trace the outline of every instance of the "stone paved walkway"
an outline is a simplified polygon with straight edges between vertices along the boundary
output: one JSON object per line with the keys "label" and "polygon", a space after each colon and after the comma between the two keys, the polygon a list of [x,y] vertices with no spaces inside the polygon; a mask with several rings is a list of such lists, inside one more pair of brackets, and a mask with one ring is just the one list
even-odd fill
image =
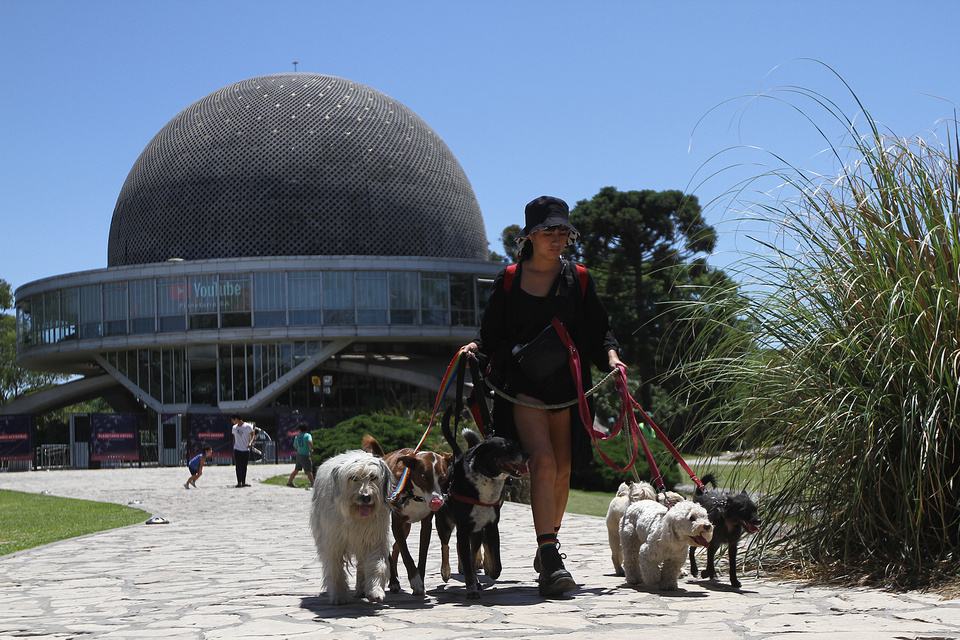
{"label": "stone paved walkway", "polygon": [[261,484],[256,480],[291,471],[291,466],[254,465],[250,470],[251,488],[236,489],[233,467],[207,467],[197,490],[183,490],[186,469],[155,468],[84,471],[40,471],[0,473],[0,488],[126,504],[137,499],[148,513],[168,519],[170,524],[133,526],[72,539],[0,557],[0,638],[189,639],[193,640],[330,638],[340,640],[414,636],[417,640],[563,638],[634,637],[638,634],[716,640],[816,635],[819,640],[960,638],[960,602],[922,593],[892,594],[874,590],[818,588],[743,575],[743,591],[732,590],[728,584],[684,578],[679,593],[663,594],[632,587],[613,574],[602,517],[574,516],[565,518],[562,537],[568,567],[582,587],[568,598],[546,601],[538,596],[531,562],[533,544],[529,507],[506,503],[501,525],[505,571],[498,582],[484,589],[480,603],[468,602],[457,574],[445,585],[439,578],[439,552],[431,553],[426,597],[412,596],[407,585],[380,605],[362,601],[335,608],[321,594],[320,569],[306,522],[310,491]]}

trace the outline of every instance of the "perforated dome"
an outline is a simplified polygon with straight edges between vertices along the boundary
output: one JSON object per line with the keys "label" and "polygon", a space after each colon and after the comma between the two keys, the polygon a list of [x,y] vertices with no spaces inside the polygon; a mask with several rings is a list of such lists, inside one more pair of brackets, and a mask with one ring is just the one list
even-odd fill
{"label": "perforated dome", "polygon": [[108,247],[109,267],[165,261],[175,257],[190,260],[247,256],[354,255],[413,256],[486,260],[488,251],[482,216],[470,183],[459,164],[441,138],[410,109],[380,92],[356,82],[319,74],[290,73],[251,78],[215,91],[183,110],[157,133],[134,164],[122,188],[113,214]]}

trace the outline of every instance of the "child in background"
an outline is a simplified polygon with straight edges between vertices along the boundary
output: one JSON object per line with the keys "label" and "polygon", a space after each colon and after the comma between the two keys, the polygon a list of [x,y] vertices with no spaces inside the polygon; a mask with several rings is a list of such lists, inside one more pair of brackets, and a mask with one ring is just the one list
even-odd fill
{"label": "child in background", "polygon": [[212,455],[212,446],[205,446],[202,454],[199,454],[189,461],[188,467],[192,475],[184,485],[184,489],[189,489],[191,484],[196,488],[196,480],[202,475],[202,471],[205,463]]}

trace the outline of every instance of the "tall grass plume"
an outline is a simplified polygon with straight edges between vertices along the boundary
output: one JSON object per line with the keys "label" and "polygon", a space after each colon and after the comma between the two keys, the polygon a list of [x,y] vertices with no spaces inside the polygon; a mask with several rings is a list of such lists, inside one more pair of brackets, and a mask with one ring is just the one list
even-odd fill
{"label": "tall grass plume", "polygon": [[[763,175],[780,181],[779,198],[752,210],[758,219],[779,221],[781,234],[742,262],[743,273],[758,278],[750,296],[731,297],[724,292],[698,300],[690,311],[700,327],[707,318],[751,329],[724,333],[723,343],[711,343],[715,334],[695,336],[707,356],[685,367],[690,380],[718,389],[724,400],[703,411],[704,434],[714,446],[782,451],[766,464],[787,479],[762,499],[764,527],[750,550],[768,568],[789,569],[814,579],[900,587],[929,585],[960,576],[960,247],[960,148],[955,121],[947,122],[935,133],[905,138],[886,132],[862,108],[856,123],[820,94],[791,86],[788,101],[801,97],[848,132],[842,147],[827,143],[840,168],[834,176],[813,175],[789,166]],[[800,109],[812,124],[817,119]]]}

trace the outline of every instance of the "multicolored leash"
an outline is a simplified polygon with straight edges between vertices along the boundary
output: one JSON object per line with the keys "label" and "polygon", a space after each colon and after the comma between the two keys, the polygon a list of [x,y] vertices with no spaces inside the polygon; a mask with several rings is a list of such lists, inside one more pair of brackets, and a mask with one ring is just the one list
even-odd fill
{"label": "multicolored leash", "polygon": [[[432,428],[434,420],[441,404],[455,378],[456,374],[468,352],[461,348],[454,357],[449,364],[440,385],[431,417],[427,427],[420,440],[417,444],[414,450],[415,453],[419,451]],[[392,502],[396,502],[404,488],[408,477],[408,469],[405,468],[397,485],[394,491],[388,499]]]}

